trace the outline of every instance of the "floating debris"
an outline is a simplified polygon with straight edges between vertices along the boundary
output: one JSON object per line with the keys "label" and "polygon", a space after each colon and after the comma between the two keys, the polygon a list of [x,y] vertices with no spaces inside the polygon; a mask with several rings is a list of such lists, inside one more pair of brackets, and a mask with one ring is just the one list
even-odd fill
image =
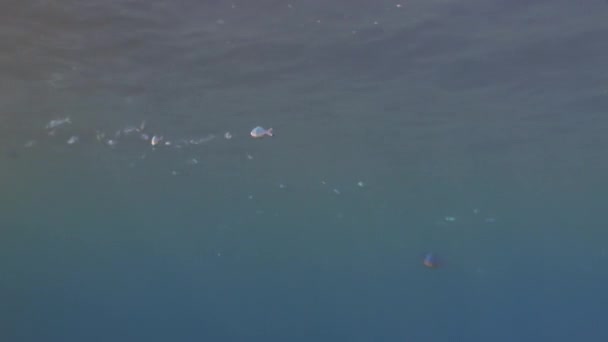
{"label": "floating debris", "polygon": [[28,141],[24,144],[25,149],[26,148],[30,148],[33,147],[36,143],[36,141],[34,140],[30,140]]}
{"label": "floating debris", "polygon": [[121,133],[124,135],[129,135],[133,133],[140,132],[140,129],[138,127],[132,126],[128,126],[124,128]]}
{"label": "floating debris", "polygon": [[232,134],[230,132],[226,132],[224,135],[225,139],[229,140],[230,139],[232,138]]}
{"label": "floating debris", "polygon": [[174,142],[168,142],[170,143],[165,145],[172,145],[176,148],[179,149],[185,146],[188,146],[189,144],[187,140],[181,139],[177,141],[173,143]]}
{"label": "floating debris", "polygon": [[105,133],[100,131],[96,131],[96,139],[99,141],[103,141],[103,140],[105,137]]}
{"label": "floating debris", "polygon": [[67,144],[71,144],[70,145],[77,143],[79,139],[78,136],[72,136],[67,140]]}
{"label": "floating debris", "polygon": [[449,222],[453,222],[457,219],[455,217],[451,216],[446,216],[444,219],[445,221]]}
{"label": "floating debris", "polygon": [[364,187],[365,185],[365,183],[361,181],[360,180],[357,184],[358,187]]}
{"label": "floating debris", "polygon": [[68,117],[64,117],[66,118],[59,119],[55,119],[50,121],[45,127],[47,129],[54,129],[67,124],[71,124],[72,123],[70,118]]}
{"label": "floating debris", "polygon": [[190,139],[188,142],[193,145],[197,145],[208,142],[214,139],[215,137],[215,135],[211,134],[210,135],[196,139]]}
{"label": "floating debris", "polygon": [[256,126],[258,127],[253,128],[250,134],[253,138],[261,138],[265,136],[269,136],[272,137],[273,135],[273,129],[271,128],[266,129],[260,126]]}
{"label": "floating debris", "polygon": [[253,160],[253,156],[249,154],[247,154],[247,159],[249,160]]}
{"label": "floating debris", "polygon": [[337,195],[340,195],[341,193],[338,189],[334,188],[332,191]]}

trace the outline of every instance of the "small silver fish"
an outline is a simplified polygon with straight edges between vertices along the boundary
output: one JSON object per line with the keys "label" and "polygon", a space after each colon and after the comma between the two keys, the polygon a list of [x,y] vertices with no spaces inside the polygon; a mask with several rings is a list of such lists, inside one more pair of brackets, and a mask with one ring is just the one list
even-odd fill
{"label": "small silver fish", "polygon": [[162,140],[163,138],[162,136],[158,136],[154,135],[151,140],[151,145],[154,146],[158,145]]}
{"label": "small silver fish", "polygon": [[269,136],[272,137],[273,135],[273,129],[271,128],[266,129],[260,126],[256,126],[258,127],[253,128],[250,134],[253,138],[261,138],[265,136]]}

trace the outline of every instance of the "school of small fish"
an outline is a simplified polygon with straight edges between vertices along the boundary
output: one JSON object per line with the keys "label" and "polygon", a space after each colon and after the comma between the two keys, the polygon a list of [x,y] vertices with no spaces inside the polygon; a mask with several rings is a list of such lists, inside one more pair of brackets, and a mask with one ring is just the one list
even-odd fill
{"label": "school of small fish", "polygon": [[[142,121],[139,126],[129,125],[119,130],[115,131],[113,135],[109,135],[102,131],[96,131],[95,138],[97,141],[102,142],[109,146],[113,147],[117,145],[120,138],[126,138],[132,136],[137,136],[144,141],[148,141],[152,147],[165,146],[173,146],[174,142],[170,140],[165,139],[163,135],[149,133],[145,132],[146,125],[146,121]],[[72,124],[71,117],[64,117],[51,120],[44,126],[49,136],[55,136],[60,129]],[[180,147],[188,145],[199,145],[211,141],[216,137],[213,133],[202,137],[194,137],[187,139],[182,139],[175,141],[175,146]],[[250,132],[250,136],[254,138],[273,137],[273,128],[265,128],[261,126],[256,126]],[[80,141],[79,135],[71,135],[66,142],[69,145],[74,145]],[[28,140],[23,147],[32,147],[36,144],[36,140]],[[227,141],[233,138],[232,132],[225,132],[223,135]],[[249,154],[247,159],[253,159]]]}
{"label": "school of small fish", "polygon": [[[183,148],[208,143],[216,138],[216,134],[209,134],[202,136],[177,139],[167,139],[163,134],[146,132],[147,122],[143,121],[138,125],[128,125],[111,133],[97,130],[91,138],[73,131],[67,127],[74,125],[70,117],[52,119],[43,127],[49,137],[65,136],[64,141],[66,145],[73,146],[90,139],[113,149],[119,147],[119,142],[144,142],[150,145],[152,150],[170,148]],[[273,128],[265,128],[261,126],[256,126],[249,131],[250,138],[257,139],[274,137]],[[435,254],[429,252],[423,259],[423,264],[429,268],[437,268],[441,263],[437,261]],[[455,216],[448,215],[436,220],[437,224],[446,226],[457,225],[460,220]],[[337,196],[342,195],[342,190],[336,187],[329,186],[328,182],[321,180],[321,185],[326,186],[327,191]],[[347,190],[352,191],[356,188],[367,188],[367,183],[359,179]],[[199,158],[191,157],[183,163],[191,168],[199,164]],[[494,224],[497,219],[493,217],[483,216],[478,221],[485,224]],[[39,145],[40,141],[28,140],[22,146],[29,149]],[[226,141],[235,138],[231,132],[227,131],[222,134]],[[289,188],[285,183],[279,182],[276,186],[284,191]],[[480,216],[481,212],[479,208],[472,209],[473,217]],[[170,174],[174,176],[181,176],[183,172],[171,169]],[[250,161],[254,159],[253,155],[246,153],[246,159]],[[344,214],[339,213],[335,218],[342,219]],[[249,194],[247,198],[252,201],[255,195]],[[144,160],[148,154],[144,153],[139,158]],[[135,160],[128,165],[134,166]]]}

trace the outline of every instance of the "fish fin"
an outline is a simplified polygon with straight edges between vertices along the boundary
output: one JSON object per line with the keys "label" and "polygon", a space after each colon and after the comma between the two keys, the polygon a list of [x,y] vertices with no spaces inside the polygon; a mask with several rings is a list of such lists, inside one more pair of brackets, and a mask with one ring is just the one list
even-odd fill
{"label": "fish fin", "polygon": [[270,136],[273,136],[273,128],[269,128],[266,130],[266,134]]}

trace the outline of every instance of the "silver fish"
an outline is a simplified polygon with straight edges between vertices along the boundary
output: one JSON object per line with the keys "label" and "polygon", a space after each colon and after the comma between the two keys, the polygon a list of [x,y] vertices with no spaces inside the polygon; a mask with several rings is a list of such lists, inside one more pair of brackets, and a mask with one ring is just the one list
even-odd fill
{"label": "silver fish", "polygon": [[271,128],[266,129],[260,126],[256,126],[258,127],[253,128],[250,134],[253,138],[260,138],[265,136],[269,136],[272,137],[273,135],[273,129]]}
{"label": "silver fish", "polygon": [[158,145],[162,140],[164,138],[161,136],[154,135],[151,140],[151,145],[154,146]]}

